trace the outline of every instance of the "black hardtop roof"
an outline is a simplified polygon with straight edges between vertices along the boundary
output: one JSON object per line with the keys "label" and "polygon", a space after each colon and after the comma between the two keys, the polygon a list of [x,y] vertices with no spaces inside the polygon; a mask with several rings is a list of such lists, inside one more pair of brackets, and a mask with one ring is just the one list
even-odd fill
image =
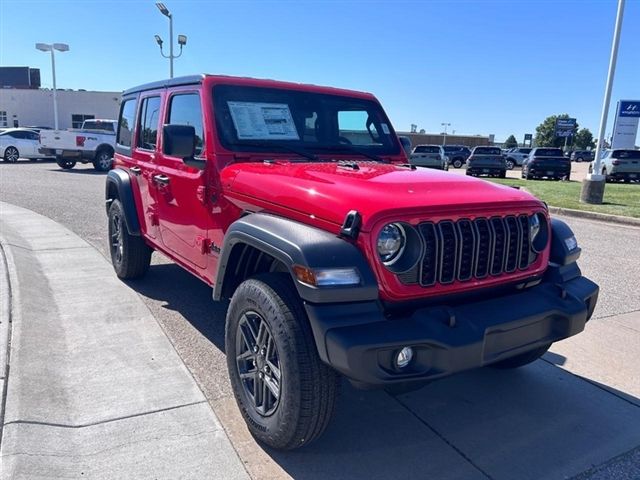
{"label": "black hardtop roof", "polygon": [[124,96],[143,91],[152,90],[169,87],[196,84],[201,84],[205,76],[203,73],[198,75],[194,75],[178,77],[158,81],[145,84],[130,88],[124,91],[122,95]]}

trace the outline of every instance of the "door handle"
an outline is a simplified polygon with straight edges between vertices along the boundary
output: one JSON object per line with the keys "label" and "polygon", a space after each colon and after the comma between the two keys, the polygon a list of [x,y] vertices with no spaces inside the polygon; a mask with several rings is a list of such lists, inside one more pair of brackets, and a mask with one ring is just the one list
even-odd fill
{"label": "door handle", "polygon": [[166,186],[168,185],[170,180],[168,176],[161,174],[157,174],[152,177],[155,183],[160,184],[158,185]]}
{"label": "door handle", "polygon": [[142,171],[140,167],[134,166],[132,167],[130,167],[130,169],[131,173],[137,176],[139,176],[140,175]]}

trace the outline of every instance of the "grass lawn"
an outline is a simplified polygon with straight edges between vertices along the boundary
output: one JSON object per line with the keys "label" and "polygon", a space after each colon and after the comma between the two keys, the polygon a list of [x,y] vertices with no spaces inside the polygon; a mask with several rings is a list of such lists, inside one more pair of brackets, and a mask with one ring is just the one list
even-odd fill
{"label": "grass lawn", "polygon": [[551,206],[558,207],[640,218],[640,184],[615,184],[607,183],[605,187],[604,200],[602,205],[593,205],[580,202],[581,182],[575,181],[566,182],[562,181],[508,179],[490,179],[494,181],[506,185],[513,185],[522,187]]}

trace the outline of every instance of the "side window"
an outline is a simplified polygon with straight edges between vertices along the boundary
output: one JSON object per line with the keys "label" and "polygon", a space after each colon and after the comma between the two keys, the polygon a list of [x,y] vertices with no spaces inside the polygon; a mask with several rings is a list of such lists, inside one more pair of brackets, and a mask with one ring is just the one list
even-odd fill
{"label": "side window", "polygon": [[129,99],[122,103],[118,126],[117,140],[117,144],[124,147],[131,147],[133,130],[133,126],[135,121],[135,115],[136,99]]}
{"label": "side window", "polygon": [[171,97],[169,109],[168,124],[189,125],[195,127],[196,137],[196,146],[195,153],[197,157],[202,154],[204,147],[204,137],[202,113],[200,99],[198,93],[191,93],[187,94],[178,94]]}
{"label": "side window", "polygon": [[[354,145],[381,145],[382,132],[378,131],[378,126],[374,123],[369,123],[369,113],[364,110],[352,110],[348,111],[338,111],[338,128],[341,141],[347,141]],[[389,130],[387,125],[387,130],[383,133],[388,134]]]}
{"label": "side window", "polygon": [[138,138],[137,147],[148,150],[155,150],[157,142],[160,105],[160,97],[149,97],[142,100],[141,107],[141,111],[138,128]]}
{"label": "side window", "polygon": [[39,140],[39,134],[34,132],[28,132],[28,138],[31,140]]}

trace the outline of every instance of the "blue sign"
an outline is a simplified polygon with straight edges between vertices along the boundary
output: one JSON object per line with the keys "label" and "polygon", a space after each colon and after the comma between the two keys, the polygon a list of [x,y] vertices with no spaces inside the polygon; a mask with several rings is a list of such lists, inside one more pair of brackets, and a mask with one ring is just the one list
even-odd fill
{"label": "blue sign", "polygon": [[640,117],[640,101],[620,101],[619,112],[619,116],[624,117]]}
{"label": "blue sign", "polygon": [[557,118],[555,126],[555,133],[556,137],[569,137],[573,135],[574,130],[576,126],[576,118]]}

